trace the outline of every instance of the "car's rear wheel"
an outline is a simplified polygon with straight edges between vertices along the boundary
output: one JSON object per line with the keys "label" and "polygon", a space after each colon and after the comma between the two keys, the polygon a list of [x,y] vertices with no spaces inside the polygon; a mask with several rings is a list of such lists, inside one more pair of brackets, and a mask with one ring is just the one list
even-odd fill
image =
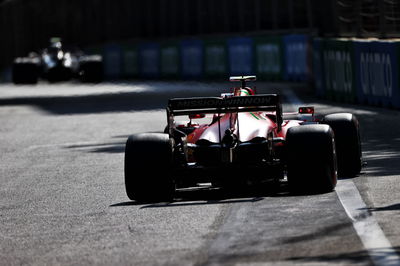
{"label": "car's rear wheel", "polygon": [[353,114],[349,113],[338,113],[336,114],[329,114],[324,117],[324,123],[328,124],[334,131],[336,146],[338,165],[338,172],[339,176],[346,177],[353,177],[360,173],[362,165],[362,156],[360,136],[359,127],[359,123],[357,119]]}
{"label": "car's rear wheel", "polygon": [[173,199],[175,188],[172,176],[173,144],[168,135],[160,133],[146,133],[142,134],[131,135],[126,142],[125,153],[125,186],[128,197],[132,200],[149,202],[164,201],[169,201]]}
{"label": "car's rear wheel", "polygon": [[337,181],[337,167],[334,134],[332,129],[327,125],[306,125],[293,127],[288,130],[286,139],[287,155],[287,166],[288,182],[290,190],[295,193],[307,194],[316,193],[322,193],[331,191],[335,188]]}
{"label": "car's rear wheel", "polygon": [[104,78],[103,63],[101,56],[93,55],[91,56],[87,56],[81,57],[80,62],[80,66],[79,73],[81,82],[88,83],[97,83],[102,82]]}
{"label": "car's rear wheel", "polygon": [[38,81],[38,75],[39,77],[38,69],[38,65],[33,62],[32,62],[28,59],[23,58],[19,60],[24,62],[14,62],[12,69],[12,80],[14,84],[36,84]]}

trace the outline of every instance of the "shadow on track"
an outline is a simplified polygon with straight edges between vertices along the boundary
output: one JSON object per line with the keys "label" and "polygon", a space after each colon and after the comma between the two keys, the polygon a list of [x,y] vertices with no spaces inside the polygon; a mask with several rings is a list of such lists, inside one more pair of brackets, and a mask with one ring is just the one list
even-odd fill
{"label": "shadow on track", "polygon": [[177,189],[174,196],[174,200],[170,202],[143,202],[129,201],[112,204],[110,207],[125,207],[143,205],[140,209],[190,206],[217,204],[243,203],[246,202],[256,202],[261,201],[267,198],[290,197],[307,197],[315,195],[321,195],[327,193],[307,194],[302,195],[290,193],[285,182],[281,183],[279,187],[271,185],[267,182],[263,184],[251,185],[235,189],[225,189],[218,187],[214,187],[210,186],[186,188],[182,189]]}
{"label": "shadow on track", "polygon": [[[35,106],[47,112],[58,115],[87,114],[113,112],[142,111],[160,109],[165,109],[170,98],[181,97],[218,96],[221,92],[228,91],[230,83],[214,83],[182,82],[162,82],[151,81],[147,82],[120,82],[100,84],[96,86],[83,86],[79,87],[72,83],[63,83],[58,86],[18,87],[14,88],[19,91],[13,96],[0,98],[0,106],[15,105],[28,105]],[[71,87],[71,93],[67,90]]]}
{"label": "shadow on track", "polygon": [[396,203],[398,204],[394,204],[382,207],[375,207],[367,208],[365,209],[371,212],[391,211],[400,211],[400,203]]}
{"label": "shadow on track", "polygon": [[[330,263],[334,263],[341,264],[343,263],[348,264],[359,263],[363,261],[370,261],[370,256],[367,251],[364,250],[360,251],[347,253],[331,254],[316,256],[292,257],[287,260],[297,263],[325,263],[323,264]],[[384,248],[382,249],[375,249],[370,251],[374,254],[374,256],[383,258],[388,256],[388,251]],[[399,262],[396,260],[391,260],[390,258],[387,260],[385,260],[385,265],[398,265]],[[400,253],[400,247],[392,247],[398,253]],[[373,264],[371,260],[371,266]]]}
{"label": "shadow on track", "polygon": [[[237,86],[237,84],[230,82],[210,82],[204,83],[192,81],[149,81],[145,82],[134,81],[130,82],[122,82],[102,83],[95,86],[70,83],[62,83],[57,86],[51,86],[47,84],[43,84],[39,86],[19,86],[8,88],[17,91],[4,98],[0,98],[0,106],[11,105],[28,105],[35,106],[47,112],[57,115],[86,114],[112,112],[141,111],[160,109],[165,109],[169,99],[177,97],[187,97],[218,96],[224,92],[229,92],[231,87]],[[259,93],[278,93],[284,88],[290,86],[303,88],[305,85],[279,83],[261,82],[257,83]]]}
{"label": "shadow on track", "polygon": [[123,202],[110,205],[110,207],[121,207],[132,206],[145,205],[139,209],[158,208],[174,207],[193,206],[205,205],[224,204],[232,204],[237,203],[254,202],[259,201],[265,199],[263,198],[255,197],[257,198],[243,199],[238,199],[208,200],[206,199],[188,202],[181,200],[170,202],[163,202],[151,204],[146,204],[138,202],[132,201]]}
{"label": "shadow on track", "polygon": [[129,201],[112,204],[110,207],[125,207],[143,205],[140,209],[173,207],[192,206],[202,205],[221,204],[226,204],[250,202],[255,202],[263,200],[265,197],[272,196],[273,192],[269,191],[265,191],[261,193],[260,189],[251,189],[247,188],[242,191],[228,191],[218,188],[207,186],[205,187],[198,187],[179,189],[175,192],[174,200],[170,202],[143,202]]}
{"label": "shadow on track", "polygon": [[341,230],[345,228],[352,227],[352,223],[348,221],[348,222],[336,224],[330,226],[324,227],[321,230],[307,234],[298,236],[296,236],[283,240],[283,243],[287,244],[300,243],[306,241],[314,240],[327,235],[332,235],[333,232],[336,232]]}
{"label": "shadow on track", "polygon": [[123,153],[125,150],[125,141],[121,141],[121,142],[98,143],[90,144],[82,144],[72,145],[64,146],[66,147],[64,148],[77,150],[92,153]]}
{"label": "shadow on track", "polygon": [[157,94],[149,92],[136,93],[124,92],[123,93],[79,96],[65,96],[43,97],[29,97],[10,99],[0,99],[0,105],[28,105],[35,106],[43,110],[52,114],[61,115],[85,114],[100,113],[119,112],[138,111],[142,111],[158,109],[164,109],[166,106],[169,98],[171,98],[171,94],[166,92]]}

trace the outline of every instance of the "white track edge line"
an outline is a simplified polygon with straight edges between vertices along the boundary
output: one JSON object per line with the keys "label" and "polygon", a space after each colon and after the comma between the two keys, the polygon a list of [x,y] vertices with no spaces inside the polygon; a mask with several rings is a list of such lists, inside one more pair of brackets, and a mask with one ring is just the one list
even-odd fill
{"label": "white track edge line", "polygon": [[[395,266],[400,265],[400,258],[396,251],[393,248],[390,242],[386,237],[384,233],[372,214],[369,213],[366,205],[361,196],[359,191],[354,183],[351,179],[347,179],[338,181],[336,188],[336,193],[346,213],[351,220],[354,228],[364,247],[367,251],[373,262],[377,266],[387,266],[385,265]],[[290,88],[289,90],[282,90],[291,105],[305,105]]]}
{"label": "white track edge line", "polygon": [[357,188],[352,180],[349,179],[345,180],[339,180],[336,188],[336,192],[341,203],[350,219],[352,220],[353,226],[365,248],[368,252],[375,265],[379,266],[382,265],[400,265],[400,258],[396,251],[395,251],[379,225],[373,216],[368,211],[368,209],[361,196]]}

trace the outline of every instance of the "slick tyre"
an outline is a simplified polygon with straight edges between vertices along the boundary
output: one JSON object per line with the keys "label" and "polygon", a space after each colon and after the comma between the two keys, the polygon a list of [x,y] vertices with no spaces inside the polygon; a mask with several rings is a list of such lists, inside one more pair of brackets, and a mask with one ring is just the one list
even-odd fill
{"label": "slick tyre", "polygon": [[125,153],[125,163],[124,167],[125,177],[125,184],[127,196],[132,200],[144,202],[171,201],[175,190],[175,186],[171,174],[171,168],[173,157],[173,145],[167,134],[157,133],[146,133],[142,134],[131,135],[126,142]]}
{"label": "slick tyre", "polygon": [[349,113],[338,113],[336,114],[329,114],[324,117],[324,123],[328,124],[334,131],[338,164],[338,172],[339,176],[344,177],[353,177],[359,174],[361,170],[362,164],[362,156],[360,136],[359,127],[359,123],[357,119],[353,114]]}
{"label": "slick tyre", "polygon": [[30,62],[30,60],[29,59],[21,58],[22,59],[17,59],[14,63],[12,67],[12,80],[14,84],[36,84],[38,81],[38,77],[39,75],[38,70],[38,66],[34,62]]}
{"label": "slick tyre", "polygon": [[310,194],[330,192],[335,188],[337,181],[337,167],[335,147],[334,134],[332,129],[327,125],[306,125],[293,127],[288,130],[286,139],[287,149],[287,171],[289,188],[293,194]]}
{"label": "slick tyre", "polygon": [[80,66],[79,73],[81,82],[86,83],[98,83],[102,82],[104,78],[103,63],[101,56],[98,56],[95,55],[91,56],[85,56],[81,58],[80,62]]}

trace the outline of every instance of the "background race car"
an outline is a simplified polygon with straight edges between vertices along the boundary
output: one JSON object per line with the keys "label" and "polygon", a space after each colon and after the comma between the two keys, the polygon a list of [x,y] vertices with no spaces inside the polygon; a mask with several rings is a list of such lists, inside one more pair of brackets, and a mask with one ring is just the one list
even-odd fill
{"label": "background race car", "polygon": [[12,79],[15,84],[33,84],[37,83],[39,78],[45,79],[51,82],[67,81],[73,78],[77,78],[84,82],[101,82],[103,79],[103,65],[102,56],[98,55],[86,55],[78,49],[68,48],[70,49],[64,48],[60,38],[51,38],[49,46],[38,54],[32,51],[27,57],[20,57],[15,59],[12,68]]}

